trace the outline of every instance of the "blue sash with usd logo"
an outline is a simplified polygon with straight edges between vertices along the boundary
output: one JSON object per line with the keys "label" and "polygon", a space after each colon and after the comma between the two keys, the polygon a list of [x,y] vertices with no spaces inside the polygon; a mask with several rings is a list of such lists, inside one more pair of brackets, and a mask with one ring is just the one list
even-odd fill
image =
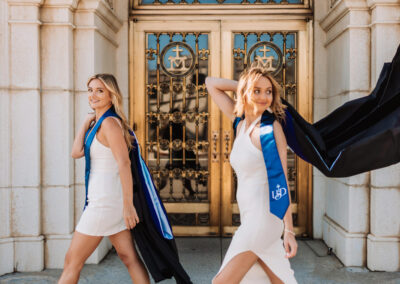
{"label": "blue sash with usd logo", "polygon": [[[275,119],[275,116],[267,110],[262,115],[260,129],[260,139],[264,161],[266,166],[269,186],[269,198],[270,212],[278,217],[282,220],[290,204],[288,187],[283,169],[277,148],[273,130],[273,123]],[[244,117],[236,117],[233,124],[235,132],[238,124]]]}

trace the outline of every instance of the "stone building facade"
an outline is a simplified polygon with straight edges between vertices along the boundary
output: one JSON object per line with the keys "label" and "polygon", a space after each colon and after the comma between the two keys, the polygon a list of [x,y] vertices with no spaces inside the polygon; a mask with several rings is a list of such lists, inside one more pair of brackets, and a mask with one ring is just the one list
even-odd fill
{"label": "stone building facade", "polygon": [[[84,200],[84,160],[75,161],[69,156],[74,134],[89,110],[86,95],[86,79],[95,73],[106,72],[116,74],[124,97],[125,113],[129,111],[130,96],[129,85],[134,74],[129,75],[130,21],[129,14],[132,4],[127,0],[3,0],[0,4],[0,242],[0,275],[16,271],[39,271],[45,268],[61,268],[76,224],[81,214]],[[315,0],[309,4],[313,14],[310,19],[313,26],[312,50],[313,58],[313,116],[315,122],[346,101],[368,95],[374,86],[384,62],[391,60],[400,42],[400,2],[396,0]],[[313,169],[312,231],[313,237],[323,239],[346,266],[364,266],[372,270],[400,271],[400,164],[348,178],[328,179]],[[87,262],[98,263],[111,248],[110,241],[104,240]]]}

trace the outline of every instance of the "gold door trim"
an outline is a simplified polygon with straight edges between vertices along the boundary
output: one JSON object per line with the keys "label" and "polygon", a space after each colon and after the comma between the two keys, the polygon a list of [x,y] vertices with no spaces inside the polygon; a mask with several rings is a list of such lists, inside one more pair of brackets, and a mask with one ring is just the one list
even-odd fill
{"label": "gold door trim", "polygon": [[156,9],[169,11],[177,9],[190,10],[196,10],[197,13],[202,13],[198,10],[203,10],[236,9],[241,9],[245,8],[254,9],[266,9],[274,11],[275,10],[289,10],[310,8],[312,4],[312,0],[303,0],[303,3],[286,4],[280,3],[269,3],[253,4],[249,3],[235,4],[189,4],[185,3],[179,4],[174,4],[170,3],[166,4],[141,4],[141,0],[131,0],[130,5],[132,10],[142,9],[145,10],[152,10]]}

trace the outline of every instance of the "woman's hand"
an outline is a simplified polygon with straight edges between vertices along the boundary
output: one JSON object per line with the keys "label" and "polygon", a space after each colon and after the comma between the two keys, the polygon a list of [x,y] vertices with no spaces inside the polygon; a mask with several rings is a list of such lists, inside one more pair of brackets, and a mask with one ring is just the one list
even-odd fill
{"label": "woman's hand", "polygon": [[135,208],[133,204],[131,202],[130,204],[124,205],[123,214],[124,220],[127,228],[129,229],[133,229],[139,221],[139,217],[138,216]]}
{"label": "woman's hand", "polygon": [[96,116],[94,112],[93,113],[89,113],[86,117],[84,123],[86,129],[88,129],[93,121],[95,121]]}
{"label": "woman's hand", "polygon": [[287,258],[291,258],[295,256],[296,255],[298,246],[294,235],[293,233],[285,230],[284,233],[284,239],[283,237],[284,246],[286,253],[285,257]]}
{"label": "woman's hand", "polygon": [[84,142],[85,135],[87,131],[91,124],[95,119],[96,118],[95,113],[89,113],[86,117],[77,134],[74,140],[72,148],[71,153],[72,158],[76,159],[80,158],[84,156]]}

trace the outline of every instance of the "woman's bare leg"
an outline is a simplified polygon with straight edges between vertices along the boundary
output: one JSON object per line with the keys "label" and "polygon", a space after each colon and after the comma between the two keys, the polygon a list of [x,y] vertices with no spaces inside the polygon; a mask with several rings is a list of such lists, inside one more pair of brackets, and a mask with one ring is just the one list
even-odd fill
{"label": "woman's bare leg", "polygon": [[91,236],[83,234],[75,231],[69,248],[65,256],[64,269],[58,283],[63,284],[77,283],[79,279],[80,272],[83,267],[86,260],[98,246],[103,237],[99,236]]}
{"label": "woman's bare leg", "polygon": [[268,276],[272,284],[284,284],[284,282],[274,274],[272,270],[260,259],[258,259],[258,261],[261,266]]}
{"label": "woman's bare leg", "polygon": [[250,251],[246,251],[239,254],[229,261],[227,265],[223,269],[212,281],[213,284],[227,284],[225,283],[234,284],[238,284],[253,265],[257,261],[258,257],[257,255]]}
{"label": "woman's bare leg", "polygon": [[143,263],[139,257],[135,247],[133,241],[131,234],[129,230],[125,230],[115,234],[108,237],[115,248],[120,258],[127,268],[132,280],[136,284],[146,284],[150,283],[149,276],[145,267]]}

